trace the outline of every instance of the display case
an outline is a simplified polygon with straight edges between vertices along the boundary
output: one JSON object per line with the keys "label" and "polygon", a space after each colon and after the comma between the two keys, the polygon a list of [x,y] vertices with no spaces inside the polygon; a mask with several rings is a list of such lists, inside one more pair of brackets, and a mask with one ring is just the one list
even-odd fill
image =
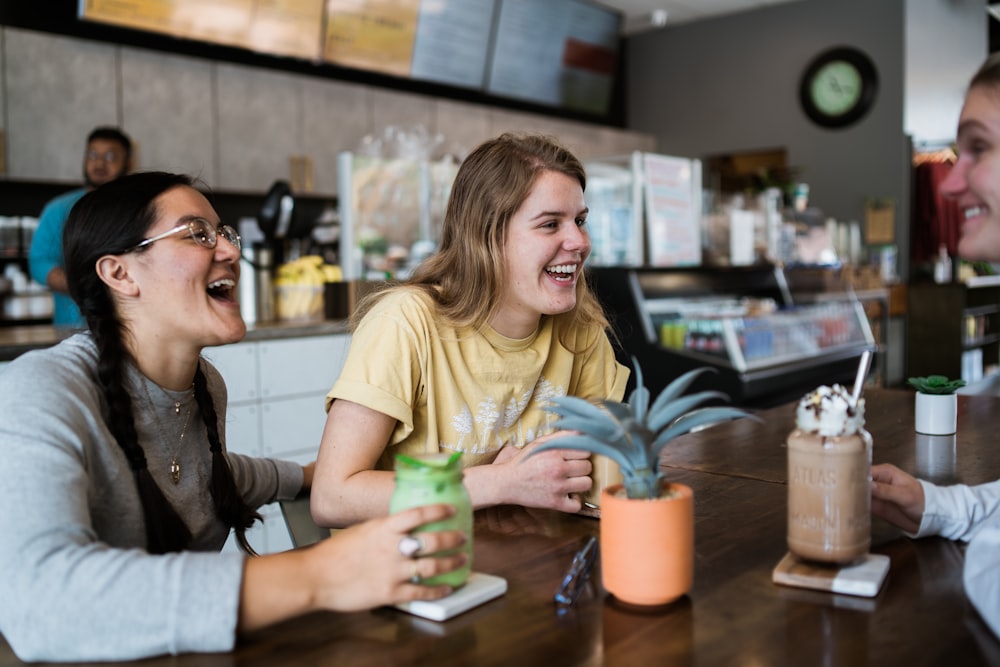
{"label": "display case", "polygon": [[701,387],[724,390],[738,406],[764,407],[795,399],[820,384],[853,384],[859,358],[864,350],[879,350],[863,302],[846,286],[838,284],[832,271],[814,270],[788,271],[768,266],[743,269],[699,269],[677,270],[635,269],[591,269],[589,278],[611,319],[625,361],[634,355],[642,366],[645,383],[654,394],[680,373],[704,365],[717,371],[700,380]]}

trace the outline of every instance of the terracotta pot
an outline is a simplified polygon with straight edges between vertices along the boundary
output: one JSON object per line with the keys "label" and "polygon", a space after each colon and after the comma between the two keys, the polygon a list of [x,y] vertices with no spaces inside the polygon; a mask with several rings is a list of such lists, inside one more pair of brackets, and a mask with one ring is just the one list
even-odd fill
{"label": "terracotta pot", "polygon": [[681,484],[670,484],[664,486],[673,492],[671,496],[650,500],[632,500],[615,494],[623,485],[609,486],[602,495],[600,536],[602,580],[605,589],[621,602],[637,605],[661,605],[674,601],[687,593],[693,585],[694,563],[694,502],[692,488]]}

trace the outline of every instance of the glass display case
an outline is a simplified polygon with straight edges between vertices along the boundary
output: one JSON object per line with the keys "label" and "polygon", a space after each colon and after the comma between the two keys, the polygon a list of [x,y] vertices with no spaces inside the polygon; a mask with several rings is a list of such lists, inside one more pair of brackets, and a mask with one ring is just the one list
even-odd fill
{"label": "glass display case", "polygon": [[679,299],[647,299],[641,305],[659,340],[660,345],[674,352],[717,365],[725,365],[741,372],[748,372],[830,355],[842,350],[854,353],[858,346],[874,346],[874,341],[860,301],[829,302],[799,306],[784,310],[775,310],[773,301],[750,299],[735,301],[724,299],[691,300]]}
{"label": "glass display case", "polygon": [[591,269],[589,277],[610,316],[624,356],[638,358],[647,385],[654,394],[680,373],[701,366],[710,366],[717,372],[704,376],[703,387],[724,390],[736,404],[762,407],[795,399],[820,384],[852,384],[862,351],[879,349],[863,304],[849,289],[823,277],[817,286],[817,275],[766,267],[743,269],[717,269],[660,270],[648,269]]}

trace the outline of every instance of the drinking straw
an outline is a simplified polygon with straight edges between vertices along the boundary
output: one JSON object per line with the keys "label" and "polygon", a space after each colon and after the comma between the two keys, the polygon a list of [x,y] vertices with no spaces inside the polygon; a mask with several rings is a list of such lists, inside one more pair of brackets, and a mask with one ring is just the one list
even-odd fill
{"label": "drinking straw", "polygon": [[860,357],[859,364],[852,391],[852,402],[856,405],[861,396],[864,384],[869,372],[873,352],[869,349],[865,349]]}

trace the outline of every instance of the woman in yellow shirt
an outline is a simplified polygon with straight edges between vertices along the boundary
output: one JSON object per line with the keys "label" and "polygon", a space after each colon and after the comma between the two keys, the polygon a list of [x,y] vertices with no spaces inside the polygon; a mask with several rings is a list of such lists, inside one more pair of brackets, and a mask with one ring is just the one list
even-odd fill
{"label": "woman in yellow shirt", "polygon": [[361,305],[344,371],[327,396],[328,419],[319,454],[311,505],[314,519],[323,525],[342,526],[387,513],[393,486],[392,462],[396,453],[464,452],[465,482],[475,508],[507,503],[575,512],[582,508],[582,494],[592,488],[592,464],[585,453],[559,449],[526,459],[527,450],[552,437],[552,416],[543,409],[550,397],[570,394],[593,400],[622,399],[629,371],[617,361],[606,331],[608,323],[582,274],[591,249],[584,192],[587,177],[576,156],[545,136],[504,134],[479,146],[460,166],[448,203],[439,251],[417,268],[409,281],[379,293]]}

